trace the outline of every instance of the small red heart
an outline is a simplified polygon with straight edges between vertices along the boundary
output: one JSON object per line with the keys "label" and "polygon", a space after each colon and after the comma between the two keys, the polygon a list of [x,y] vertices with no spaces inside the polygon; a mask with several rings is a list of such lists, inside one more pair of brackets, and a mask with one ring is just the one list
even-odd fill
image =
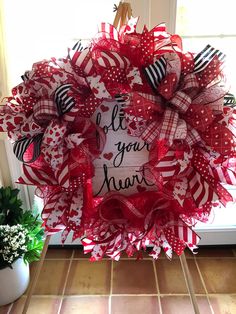
{"label": "small red heart", "polygon": [[25,123],[22,128],[22,131],[25,132],[29,132],[30,131],[29,124],[30,123]]}
{"label": "small red heart", "polygon": [[70,211],[70,217],[77,216],[78,214],[79,213],[75,210],[71,210],[73,211]]}
{"label": "small red heart", "polygon": [[139,193],[145,192],[146,191],[146,187],[142,187],[141,185],[137,185],[137,189]]}
{"label": "small red heart", "polygon": [[39,126],[35,123],[33,122],[31,126],[32,131],[33,130],[35,130],[39,129]]}
{"label": "small red heart", "polygon": [[113,157],[113,153],[111,152],[109,153],[107,153],[103,154],[103,157],[108,160],[109,160]]}
{"label": "small red heart", "polygon": [[102,104],[100,108],[101,108],[102,112],[107,112],[109,109],[109,107],[107,107]]}
{"label": "small red heart", "polygon": [[23,118],[21,117],[14,117],[14,122],[16,125],[20,124],[23,120]]}
{"label": "small red heart", "polygon": [[15,128],[15,127],[12,123],[8,121],[6,124],[7,126],[7,130],[10,131],[14,130]]}

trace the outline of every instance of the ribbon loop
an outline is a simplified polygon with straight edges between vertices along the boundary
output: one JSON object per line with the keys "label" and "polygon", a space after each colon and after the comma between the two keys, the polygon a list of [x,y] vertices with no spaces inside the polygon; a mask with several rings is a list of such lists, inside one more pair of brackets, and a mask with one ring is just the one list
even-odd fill
{"label": "ribbon loop", "polygon": [[180,112],[185,113],[188,109],[191,104],[191,99],[188,95],[181,91],[177,91],[174,96],[174,97],[170,99],[170,103],[176,107]]}
{"label": "ribbon loop", "polygon": [[225,55],[221,52],[208,44],[202,51],[195,56],[194,60],[195,64],[194,69],[194,73],[197,73],[203,71],[209,64],[214,58],[216,55],[220,61],[223,61],[225,57]]}
{"label": "ribbon loop", "polygon": [[[43,132],[39,134],[34,136],[30,138],[24,137],[15,142],[13,147],[13,151],[16,156],[19,160],[23,162],[30,163],[34,162],[38,157],[40,154],[40,149],[42,141],[43,136]],[[33,146],[33,152],[28,152],[27,156],[25,156],[25,154],[30,147],[31,143]]]}
{"label": "ribbon loop", "polygon": [[63,84],[56,89],[54,99],[56,103],[57,109],[59,115],[62,115],[66,113],[71,110],[74,106],[75,105],[75,101],[73,97],[69,96],[68,93],[70,90],[72,86],[71,84]]}
{"label": "ribbon loop", "polygon": [[144,74],[145,74],[148,81],[153,90],[156,92],[158,86],[166,74],[166,69],[167,63],[164,57],[163,56],[158,59],[158,60],[144,68]]}
{"label": "ribbon loop", "polygon": [[34,116],[35,120],[39,123],[44,123],[44,125],[46,121],[49,121],[57,117],[58,117],[58,113],[56,109],[55,103],[51,100],[40,100],[35,104],[34,109]]}

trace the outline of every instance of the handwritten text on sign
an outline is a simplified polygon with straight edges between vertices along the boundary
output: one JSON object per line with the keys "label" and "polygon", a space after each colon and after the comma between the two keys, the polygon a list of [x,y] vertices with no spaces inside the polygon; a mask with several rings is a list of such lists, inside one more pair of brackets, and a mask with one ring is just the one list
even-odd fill
{"label": "handwritten text on sign", "polygon": [[106,135],[106,143],[103,151],[100,157],[94,161],[95,171],[95,176],[93,179],[93,189],[94,195],[103,195],[110,191],[119,191],[123,194],[128,195],[139,192],[153,189],[152,184],[148,183],[144,177],[140,167],[148,161],[148,152],[149,148],[147,143],[136,137],[130,136],[128,135],[124,117],[120,116],[121,105],[114,101],[110,102],[103,102],[93,115],[92,117],[92,121],[102,128]]}

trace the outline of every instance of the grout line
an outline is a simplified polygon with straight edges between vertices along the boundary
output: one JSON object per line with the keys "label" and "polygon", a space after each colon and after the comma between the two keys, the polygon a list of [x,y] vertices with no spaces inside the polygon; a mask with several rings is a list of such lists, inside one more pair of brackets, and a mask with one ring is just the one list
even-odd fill
{"label": "grout line", "polygon": [[111,271],[110,286],[110,291],[108,303],[108,313],[111,314],[112,314],[111,309],[112,298],[113,288],[113,272],[114,262],[115,261],[111,260]]}
{"label": "grout line", "polygon": [[[82,297],[80,298],[87,297],[108,297],[111,295],[109,294],[83,294],[79,295],[65,295],[66,298],[77,298]],[[112,296],[131,296],[135,297],[144,296],[157,296],[160,294],[131,294],[125,294],[120,293],[116,294],[112,294]],[[63,297],[63,295],[53,295],[49,294],[47,295],[33,295],[34,298],[52,298]],[[189,294],[187,293],[161,293],[160,296],[184,296],[189,296]],[[236,293],[212,293],[208,295],[211,296],[220,296],[224,295],[231,296],[236,296]],[[199,293],[195,295],[198,296],[206,296],[206,294],[204,293]],[[24,296],[23,296],[24,298],[26,297]]]}
{"label": "grout line", "polygon": [[[187,293],[171,293],[151,294],[125,294],[120,293],[116,294],[112,294],[112,296],[131,296],[135,297],[144,296],[159,296],[157,295],[164,296],[171,296],[169,297],[176,296],[180,297],[183,296],[189,296],[189,294]],[[87,297],[108,297],[111,295],[109,294],[82,294],[80,295],[67,295],[64,297],[69,298],[77,298],[82,297],[80,298]],[[63,297],[63,295],[53,295],[49,294],[47,295],[33,295],[33,298],[52,298]],[[209,293],[208,296],[236,296],[236,293]],[[206,294],[204,293],[196,293],[196,296],[200,297],[201,296],[206,297]],[[25,298],[25,296],[21,296],[24,298]]]}
{"label": "grout line", "polygon": [[197,258],[195,256],[195,264],[197,268],[201,282],[205,291],[208,304],[212,313],[213,314],[214,314],[214,311],[210,302],[208,292],[203,278],[202,274],[200,270],[200,268],[197,262]]}
{"label": "grout line", "polygon": [[236,296],[236,293],[209,293],[209,296],[211,297],[220,296],[218,297],[223,296]]}
{"label": "grout line", "polygon": [[52,295],[53,294],[44,295],[40,294],[42,295],[33,295],[33,297],[42,298],[60,297],[62,298],[63,297],[69,298],[88,297],[109,297],[109,294],[88,294],[72,295],[65,295],[63,296],[62,294]]}
{"label": "grout line", "polygon": [[58,258],[54,257],[56,258],[50,258],[44,259],[48,261],[55,260],[59,260],[68,261],[72,258]]}
{"label": "grout line", "polygon": [[73,249],[69,264],[68,269],[66,275],[65,281],[62,292],[61,297],[61,298],[57,314],[60,314],[62,306],[62,305],[64,298],[65,291],[69,275],[73,259],[74,255],[74,251],[75,252]]}
{"label": "grout line", "polygon": [[158,297],[158,301],[160,314],[162,314],[162,309],[160,295],[160,291],[158,281],[157,273],[155,265],[155,261],[154,260],[152,261],[153,267],[155,280],[156,286]]}
{"label": "grout line", "polygon": [[[164,296],[165,297],[167,296],[174,297],[172,296],[177,297],[188,296],[189,298],[189,294],[187,293],[171,293],[173,294],[167,293],[162,293],[164,294],[160,294],[160,296]],[[202,294],[198,293],[200,294],[194,294],[198,297],[202,296],[204,297],[207,295],[203,293]]]}
{"label": "grout line", "polygon": [[[83,294],[79,295],[66,295],[66,298],[77,298],[82,297],[80,298],[87,297],[108,297],[111,295],[109,294]],[[117,294],[112,294],[112,296],[132,296],[136,297],[143,296],[158,296],[158,294],[123,294],[119,293]],[[38,295],[33,295],[33,298],[50,298],[63,297],[63,296],[58,294],[56,295],[49,294],[45,295],[40,294]],[[189,296],[189,294],[187,293],[161,293],[160,296]],[[232,296],[236,297],[236,293],[210,293],[207,295],[212,296]],[[206,296],[206,294],[204,293],[196,293],[196,296]],[[25,298],[25,296],[21,296],[21,298]]]}
{"label": "grout line", "polygon": [[220,256],[222,257],[214,256],[209,257],[211,256],[203,256],[201,257],[196,257],[196,260],[208,260],[212,259],[211,260],[215,259],[220,260],[226,260],[224,259],[234,260],[235,258],[235,256]]}
{"label": "grout line", "polygon": [[155,296],[156,296],[157,298],[158,294],[123,294],[119,293],[117,294],[113,294],[112,296],[118,297],[122,296],[122,297],[126,296],[139,297]]}

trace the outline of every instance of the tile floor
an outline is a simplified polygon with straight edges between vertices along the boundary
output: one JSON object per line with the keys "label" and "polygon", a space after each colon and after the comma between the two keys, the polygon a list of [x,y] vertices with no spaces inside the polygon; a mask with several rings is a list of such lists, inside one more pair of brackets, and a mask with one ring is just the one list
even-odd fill
{"label": "tile floor", "polygon": [[[123,258],[118,262],[111,261],[106,259],[101,262],[92,263],[84,256],[80,249],[54,249],[50,248],[47,254],[45,262],[29,308],[28,314],[75,314],[186,314],[194,313],[190,300],[179,260],[176,255],[171,262],[162,255],[158,261],[154,261],[146,255],[140,260]],[[200,313],[207,314],[236,314],[236,247],[224,248],[219,247],[215,248],[200,247],[198,255],[194,256],[187,252],[185,253],[190,271],[193,279],[194,287],[197,297]],[[25,295],[13,304],[0,308],[0,314],[21,314],[25,299]],[[32,274],[36,266],[33,265],[31,270]]]}

